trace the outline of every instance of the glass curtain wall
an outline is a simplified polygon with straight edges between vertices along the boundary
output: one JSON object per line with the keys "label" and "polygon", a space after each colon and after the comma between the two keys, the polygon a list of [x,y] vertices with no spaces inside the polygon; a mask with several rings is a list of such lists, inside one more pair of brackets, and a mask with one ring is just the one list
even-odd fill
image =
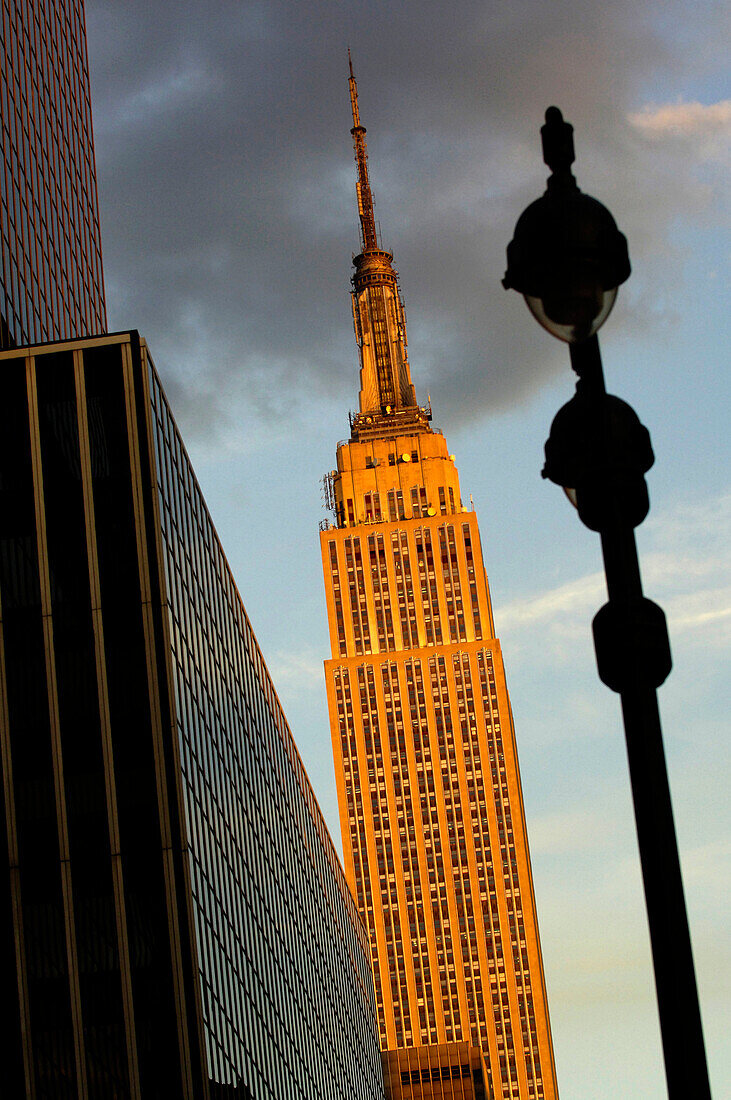
{"label": "glass curtain wall", "polygon": [[145,345],[132,333],[0,353],[0,816],[10,871],[0,881],[0,949],[13,980],[3,985],[7,1024],[0,1034],[0,1049],[9,1096],[256,1099],[261,1100],[383,1100],[383,1087],[366,935]]}

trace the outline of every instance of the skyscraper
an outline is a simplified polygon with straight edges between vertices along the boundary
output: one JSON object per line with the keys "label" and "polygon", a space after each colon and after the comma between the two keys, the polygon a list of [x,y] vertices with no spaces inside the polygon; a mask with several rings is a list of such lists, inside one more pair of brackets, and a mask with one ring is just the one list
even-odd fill
{"label": "skyscraper", "polygon": [[[337,445],[337,468],[325,479],[335,520],[321,535],[332,656],[325,665],[346,871],[369,935],[382,1049],[392,1051],[385,1063],[392,1096],[406,1096],[409,1082],[446,1081],[438,1058],[418,1064],[407,1048],[451,1045],[453,1066],[476,1064],[456,1049],[465,1044],[482,1052],[488,1097],[536,1100],[557,1096],[553,1055],[514,730],[499,641],[495,631],[476,515],[462,504],[457,468],[443,435],[430,427],[431,408],[417,405],[407,357],[405,318],[391,255],[378,244],[365,144],[352,69],[350,83],[362,248],[354,260],[353,314],[360,359],[360,398],[349,441]],[[463,1092],[434,1091],[431,1096],[469,1095]]]}
{"label": "skyscraper", "polygon": [[367,938],[145,344],[133,332],[0,352],[0,838],[8,860],[0,875],[0,956],[2,960],[0,1051],[3,1096],[79,1100],[245,1100],[384,1100]]}
{"label": "skyscraper", "polygon": [[106,322],[83,0],[15,0],[2,6],[0,18],[0,118],[2,123],[0,168],[0,348],[105,332]]}

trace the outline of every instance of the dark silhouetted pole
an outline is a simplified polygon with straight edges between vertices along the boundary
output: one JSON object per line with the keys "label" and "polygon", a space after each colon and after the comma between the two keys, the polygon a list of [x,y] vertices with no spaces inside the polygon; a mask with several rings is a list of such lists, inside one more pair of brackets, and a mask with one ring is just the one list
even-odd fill
{"label": "dark silhouetted pole", "polygon": [[644,475],[654,462],[650,437],[630,406],[605,390],[597,331],[610,312],[619,286],[631,273],[625,240],[606,207],[579,191],[570,169],[574,159],[573,131],[555,107],[548,109],[542,133],[545,161],[553,171],[545,195],[529,206],[519,220],[508,253],[508,268],[503,285],[523,293],[531,311],[548,331],[569,343],[571,364],[578,377],[575,396],[556,414],[546,446],[544,476],[565,488],[586,526],[600,534],[609,599],[593,619],[593,632],[600,679],[621,697],[632,791],[651,942],[669,1100],[711,1100],[697,989],[656,694],[672,667],[665,615],[662,609],[644,596],[634,532],[650,510]]}

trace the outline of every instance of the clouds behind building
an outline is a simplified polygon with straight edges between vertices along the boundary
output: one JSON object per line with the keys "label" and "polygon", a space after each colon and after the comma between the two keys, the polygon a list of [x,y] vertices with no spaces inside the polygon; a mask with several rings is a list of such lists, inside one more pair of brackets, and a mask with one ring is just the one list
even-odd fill
{"label": "clouds behind building", "polygon": [[[708,72],[720,66],[721,8],[711,4],[680,41],[670,31],[674,3],[560,4],[556,3],[358,4],[221,3],[204,8],[192,2],[115,4],[91,0],[88,12],[106,267],[112,325],[135,323],[148,335],[173,388],[185,429],[227,438],[226,423],[296,421],[315,403],[352,401],[354,352],[344,291],[348,265],[342,242],[356,246],[345,45],[353,48],[382,235],[402,275],[417,388],[438,400],[442,422],[447,428],[524,400],[566,357],[525,325],[508,323],[522,307],[500,288],[505,248],[518,212],[545,186],[538,131],[546,105],[556,101],[576,127],[578,183],[610,206],[630,240],[635,271],[624,308],[645,325],[643,302],[649,278],[656,301],[682,280],[682,273],[659,263],[678,217],[691,225],[719,203],[720,173],[696,177],[708,146],[707,127],[685,125],[683,163],[658,155],[658,145],[678,138],[659,106],[645,103],[648,80],[661,84],[665,72],[681,73],[693,51],[702,50]],[[712,104],[715,143],[729,133],[728,112]]]}

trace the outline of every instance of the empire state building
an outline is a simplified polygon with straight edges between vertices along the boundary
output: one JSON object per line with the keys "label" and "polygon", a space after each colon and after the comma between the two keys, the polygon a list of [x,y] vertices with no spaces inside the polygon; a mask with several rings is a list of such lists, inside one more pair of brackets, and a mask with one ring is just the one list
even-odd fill
{"label": "empire state building", "polygon": [[408,363],[405,317],[391,254],[380,246],[374,217],[365,143],[352,67],[350,81],[361,239],[352,282],[353,317],[360,362],[359,410],[351,419],[351,438],[337,446],[337,468],[325,479],[335,524],[325,524],[321,540],[332,656],[325,666],[346,873],[368,931],[388,1095],[394,1097],[479,1097],[534,1100],[558,1096],[516,745],[500,645],[496,637],[476,515],[463,505],[455,460],[443,435],[431,427],[431,408],[418,405]]}

